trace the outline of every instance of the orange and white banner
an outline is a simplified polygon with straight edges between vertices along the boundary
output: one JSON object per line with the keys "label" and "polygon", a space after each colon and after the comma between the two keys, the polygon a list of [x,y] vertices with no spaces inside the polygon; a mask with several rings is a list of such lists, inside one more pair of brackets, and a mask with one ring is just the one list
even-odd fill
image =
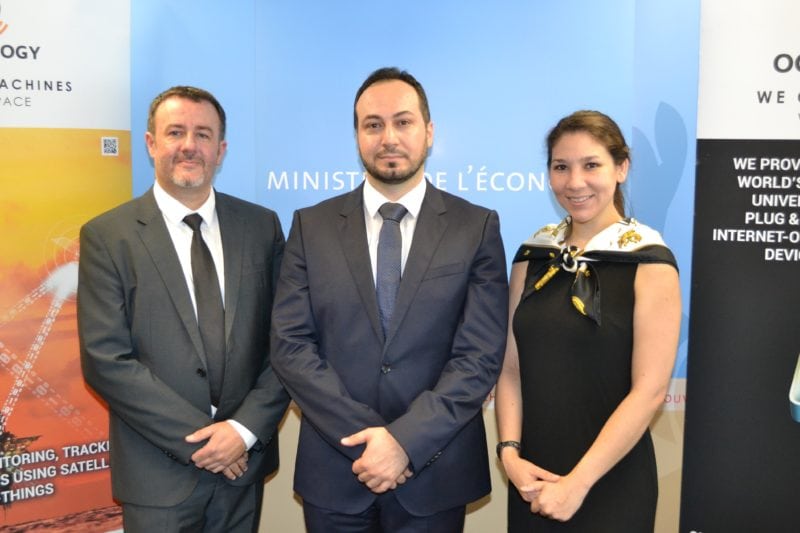
{"label": "orange and white banner", "polygon": [[119,528],[119,513],[111,498],[108,465],[107,411],[88,391],[81,376],[77,335],[75,296],[77,281],[78,231],[83,221],[131,197],[130,130],[130,6],[128,1],[78,0],[0,0],[0,218],[3,227],[0,242],[0,489],[0,524],[24,529],[39,526],[55,532],[92,522],[92,532]]}

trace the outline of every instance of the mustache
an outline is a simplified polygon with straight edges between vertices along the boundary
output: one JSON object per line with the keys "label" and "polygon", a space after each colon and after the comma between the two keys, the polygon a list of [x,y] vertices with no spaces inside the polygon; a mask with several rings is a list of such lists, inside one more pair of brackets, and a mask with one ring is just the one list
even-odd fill
{"label": "mustache", "polygon": [[190,162],[198,162],[203,163],[205,162],[203,157],[196,155],[187,156],[185,155],[179,155],[175,157],[175,163]]}
{"label": "mustache", "polygon": [[407,157],[407,155],[404,151],[392,149],[388,149],[390,150],[383,150],[377,153],[376,156],[379,157],[383,157],[389,155],[394,156],[398,156]]}

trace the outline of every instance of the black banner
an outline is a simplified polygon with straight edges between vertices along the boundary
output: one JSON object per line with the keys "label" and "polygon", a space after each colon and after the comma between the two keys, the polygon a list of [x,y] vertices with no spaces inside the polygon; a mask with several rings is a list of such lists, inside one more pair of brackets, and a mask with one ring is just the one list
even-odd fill
{"label": "black banner", "polygon": [[800,353],[800,140],[699,140],[696,188],[686,414],[681,521],[681,532],[797,532],[800,528],[797,511],[800,474],[800,423],[792,418],[789,393]]}

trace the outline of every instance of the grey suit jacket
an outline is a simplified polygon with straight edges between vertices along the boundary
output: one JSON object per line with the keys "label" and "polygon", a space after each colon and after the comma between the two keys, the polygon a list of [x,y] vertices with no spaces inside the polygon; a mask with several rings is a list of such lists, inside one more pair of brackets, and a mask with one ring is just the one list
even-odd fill
{"label": "grey suit jacket", "polygon": [[[190,293],[162,215],[151,191],[92,220],[81,228],[78,298],[78,319],[82,366],[85,380],[108,405],[110,412],[110,455],[113,495],[119,501],[141,505],[172,506],[184,500],[196,485],[201,470],[191,464],[190,456],[203,444],[187,444],[183,437],[215,421],[209,416],[209,385],[206,376],[206,360],[190,297]],[[277,426],[290,400],[271,369],[269,355],[269,333],[273,291],[284,246],[283,234],[276,214],[264,208],[217,192],[216,202],[225,262],[225,297],[226,371],[216,420],[233,418],[253,432],[260,441],[250,450],[249,469],[235,484],[262,482],[265,475],[277,468]]]}
{"label": "grey suit jacket", "polygon": [[507,333],[507,273],[497,214],[439,190],[428,184],[386,339],[380,325],[365,229],[362,188],[295,213],[281,270],[273,314],[273,366],[303,413],[295,470],[295,489],[308,503],[342,512],[355,514],[367,508],[376,497],[351,473],[352,463],[364,449],[340,446],[339,439],[371,426],[386,426],[407,452],[415,476],[395,490],[398,500],[411,514],[426,515],[465,504],[486,495],[490,489],[487,448],[481,408],[500,371]]}

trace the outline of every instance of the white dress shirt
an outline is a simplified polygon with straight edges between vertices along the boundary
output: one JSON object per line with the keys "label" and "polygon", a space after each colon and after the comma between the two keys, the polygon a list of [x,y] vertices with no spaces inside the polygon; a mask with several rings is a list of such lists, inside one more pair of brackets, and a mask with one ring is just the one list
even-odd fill
{"label": "white dress shirt", "polygon": [[196,307],[191,260],[191,244],[193,236],[193,230],[182,219],[193,212],[202,215],[201,234],[212,256],[219,281],[224,306],[224,257],[218,220],[215,208],[215,194],[213,188],[205,203],[196,210],[191,210],[166,192],[156,181],[153,188],[156,202],[162,214],[174,246],[178,256],[196,314]]}
{"label": "white dress shirt", "polygon": [[[385,203],[390,201],[371,185],[369,181],[365,179],[363,191],[363,198],[367,237],[374,283],[376,279],[377,263],[377,251],[380,231],[383,223],[383,219],[378,210]],[[402,243],[401,258],[401,274],[404,270],[411,246],[416,225],[427,185],[426,180],[422,179],[416,186],[400,198],[394,202],[403,205],[408,211],[399,224],[401,232]]]}

